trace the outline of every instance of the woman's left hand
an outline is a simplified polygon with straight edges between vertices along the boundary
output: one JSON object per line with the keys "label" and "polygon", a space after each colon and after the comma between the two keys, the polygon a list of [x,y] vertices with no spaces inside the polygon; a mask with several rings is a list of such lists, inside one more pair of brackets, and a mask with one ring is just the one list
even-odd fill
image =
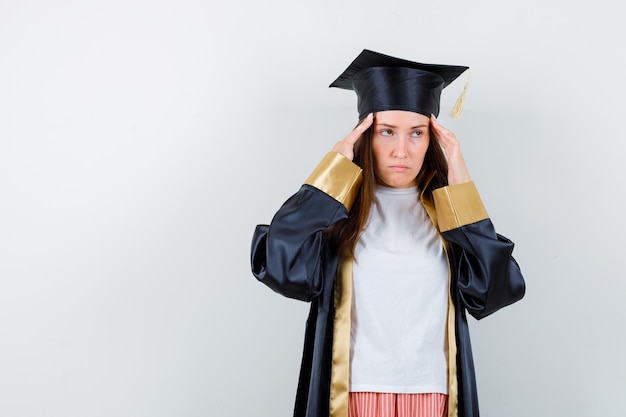
{"label": "woman's left hand", "polygon": [[434,115],[431,115],[431,122],[432,130],[437,140],[442,147],[447,158],[448,164],[448,179],[449,185],[455,185],[471,181],[471,177],[467,168],[460,148],[460,144],[454,133],[450,131],[438,123]]}

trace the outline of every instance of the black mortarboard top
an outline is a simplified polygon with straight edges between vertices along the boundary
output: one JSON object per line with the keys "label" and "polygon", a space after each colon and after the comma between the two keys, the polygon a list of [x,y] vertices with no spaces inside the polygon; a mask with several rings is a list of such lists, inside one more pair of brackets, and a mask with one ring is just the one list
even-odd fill
{"label": "black mortarboard top", "polygon": [[[438,117],[440,106],[440,98],[442,90],[470,67],[463,66],[425,64],[401,59],[364,49],[348,67],[329,87],[334,87],[356,91],[358,101],[359,121],[370,113],[388,110],[404,110],[419,113],[430,117],[431,113]],[[452,116],[459,118],[465,93],[464,89],[454,111]]]}

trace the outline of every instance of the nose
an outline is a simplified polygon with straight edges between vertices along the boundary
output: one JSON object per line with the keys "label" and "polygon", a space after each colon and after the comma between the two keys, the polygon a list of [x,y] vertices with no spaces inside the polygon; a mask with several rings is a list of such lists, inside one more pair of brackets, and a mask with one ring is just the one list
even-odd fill
{"label": "nose", "polygon": [[406,158],[407,156],[407,139],[405,138],[399,138],[398,142],[397,140],[397,145],[394,149],[394,151],[393,156],[399,158]]}

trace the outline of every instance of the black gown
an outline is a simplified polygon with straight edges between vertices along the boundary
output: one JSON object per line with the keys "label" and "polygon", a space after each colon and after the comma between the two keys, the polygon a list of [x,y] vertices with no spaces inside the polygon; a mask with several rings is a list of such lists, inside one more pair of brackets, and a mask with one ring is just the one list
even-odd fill
{"label": "black gown", "polygon": [[[322,232],[336,222],[346,218],[358,192],[361,181],[361,169],[340,154],[329,153],[297,193],[288,199],[275,215],[270,225],[257,225],[252,241],[251,260],[252,271],[257,279],[282,295],[311,303],[306,329],[303,355],[294,413],[296,417],[347,417],[347,384],[335,383],[337,373],[344,372],[349,359],[343,349],[341,356],[333,342],[350,329],[340,326],[338,301],[350,282],[337,273],[342,266],[336,243],[325,238]],[[449,375],[449,416],[479,417],[477,392],[466,312],[480,320],[503,307],[521,299],[525,292],[525,283],[518,265],[512,256],[513,242],[496,233],[472,182],[436,189],[431,196],[421,195],[421,201],[440,234],[447,254],[450,270],[450,310],[453,321],[449,335],[449,366],[454,372]]]}

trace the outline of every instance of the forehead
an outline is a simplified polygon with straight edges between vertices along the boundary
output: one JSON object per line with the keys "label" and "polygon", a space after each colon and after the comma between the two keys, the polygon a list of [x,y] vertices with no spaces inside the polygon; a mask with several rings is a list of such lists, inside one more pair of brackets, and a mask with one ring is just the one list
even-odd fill
{"label": "forehead", "polygon": [[376,112],[375,124],[387,124],[397,126],[401,126],[408,125],[412,126],[423,125],[428,125],[430,119],[426,116],[418,113],[400,110],[390,110],[386,111]]}

